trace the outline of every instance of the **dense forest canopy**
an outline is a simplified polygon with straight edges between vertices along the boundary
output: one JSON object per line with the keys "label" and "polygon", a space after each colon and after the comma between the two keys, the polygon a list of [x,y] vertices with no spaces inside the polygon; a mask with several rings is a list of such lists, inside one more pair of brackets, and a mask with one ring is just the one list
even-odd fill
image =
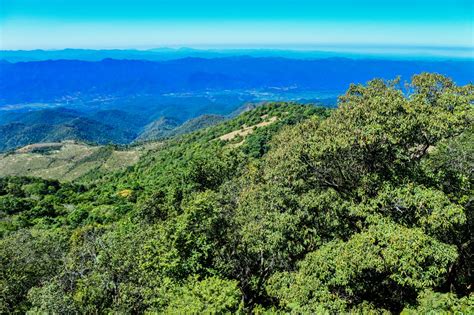
{"label": "dense forest canopy", "polygon": [[473,176],[474,154],[473,119],[474,85],[458,86],[448,78],[437,74],[424,73],[413,77],[410,83],[374,79],[365,85],[353,85],[340,97],[338,110],[287,103],[267,104],[223,123],[170,141],[143,156],[137,164],[122,171],[69,183],[26,177],[7,177],[0,180],[0,313],[19,312],[84,313],[139,313],[148,312],[197,313],[202,312],[377,313],[474,312],[473,276]]}

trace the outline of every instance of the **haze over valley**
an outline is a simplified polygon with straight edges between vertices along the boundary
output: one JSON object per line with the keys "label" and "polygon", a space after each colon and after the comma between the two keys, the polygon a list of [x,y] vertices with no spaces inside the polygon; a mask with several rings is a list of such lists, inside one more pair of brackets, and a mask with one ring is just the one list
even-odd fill
{"label": "haze over valley", "polygon": [[[270,101],[293,101],[331,107],[336,106],[338,96],[353,83],[363,83],[373,78],[391,79],[400,76],[402,80],[408,80],[413,75],[422,71],[438,72],[451,77],[460,84],[470,82],[474,69],[474,62],[470,60],[399,60],[362,58],[356,59],[338,57],[301,59],[276,57],[232,56],[234,57],[204,58],[191,57],[160,61],[117,59],[108,58],[98,61],[70,60],[54,60],[11,62],[3,59],[0,65],[0,150],[7,150],[33,143],[68,140],[78,140],[101,144],[128,144],[142,141],[163,139],[183,132],[172,130],[200,116],[201,121],[212,115],[225,119],[236,115],[248,104],[259,104]],[[72,57],[82,58],[84,54],[65,51]],[[181,57],[179,51],[170,50]],[[194,54],[200,50],[191,50]],[[206,125],[213,124],[212,119]],[[9,53],[11,59],[15,54]]]}

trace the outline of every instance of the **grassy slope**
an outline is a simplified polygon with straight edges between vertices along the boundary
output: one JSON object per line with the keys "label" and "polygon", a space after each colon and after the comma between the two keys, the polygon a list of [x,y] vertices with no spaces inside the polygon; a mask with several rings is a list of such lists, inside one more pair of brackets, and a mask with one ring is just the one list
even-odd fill
{"label": "grassy slope", "polygon": [[34,176],[51,179],[58,179],[62,181],[68,181],[77,179],[81,177],[89,177],[97,176],[102,173],[118,170],[136,163],[141,155],[148,149],[143,146],[133,148],[129,150],[118,150],[108,146],[93,146],[85,144],[70,142],[63,143],[52,143],[50,147],[43,148],[40,150],[36,150],[29,148],[25,149],[23,148],[11,153],[0,155],[0,176],[16,175],[25,176]]}

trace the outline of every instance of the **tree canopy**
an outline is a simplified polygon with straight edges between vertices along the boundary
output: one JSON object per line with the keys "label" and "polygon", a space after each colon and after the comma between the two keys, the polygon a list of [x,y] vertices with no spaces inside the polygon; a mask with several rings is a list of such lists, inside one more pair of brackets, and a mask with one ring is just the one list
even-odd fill
{"label": "tree canopy", "polygon": [[[179,313],[237,313],[241,312],[338,313],[470,313],[474,312],[473,277],[473,155],[474,85],[460,86],[440,74],[423,73],[412,78],[411,82],[373,80],[364,85],[351,85],[335,110],[290,103],[270,103],[218,125],[170,141],[143,156],[135,166],[86,181],[67,183],[36,178],[8,177],[0,180],[0,312],[105,313],[113,312],[126,313],[162,312]],[[222,136],[238,130],[246,130],[234,138]]]}

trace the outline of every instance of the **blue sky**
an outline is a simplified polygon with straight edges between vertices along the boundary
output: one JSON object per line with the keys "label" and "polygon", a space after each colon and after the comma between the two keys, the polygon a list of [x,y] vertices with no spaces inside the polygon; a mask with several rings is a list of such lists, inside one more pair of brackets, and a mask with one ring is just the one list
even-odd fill
{"label": "blue sky", "polygon": [[69,0],[0,0],[0,49],[29,49],[92,48],[136,48],[141,49],[157,47],[241,47],[310,48],[322,45],[434,46],[453,46],[474,47],[474,0],[377,0],[361,0],[357,1],[341,0],[252,0]]}

